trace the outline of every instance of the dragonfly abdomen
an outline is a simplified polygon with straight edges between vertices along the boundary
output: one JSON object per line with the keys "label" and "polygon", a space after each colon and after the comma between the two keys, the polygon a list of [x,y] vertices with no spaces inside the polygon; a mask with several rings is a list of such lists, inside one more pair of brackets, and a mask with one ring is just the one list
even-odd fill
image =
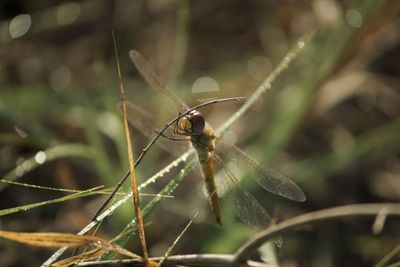
{"label": "dragonfly abdomen", "polygon": [[214,169],[213,154],[211,154],[211,156],[205,161],[201,162],[202,171],[205,181],[206,187],[208,192],[210,205],[215,215],[216,221],[218,224],[222,225],[220,210],[219,203],[219,198],[216,187],[214,173]]}
{"label": "dragonfly abdomen", "polygon": [[222,224],[219,203],[219,198],[216,187],[215,178],[214,162],[215,152],[215,136],[213,131],[211,127],[207,123],[201,135],[191,136],[191,141],[198,154],[199,161],[201,165],[203,177],[204,177],[206,186],[208,192],[210,205],[215,215],[216,221],[218,224]]}

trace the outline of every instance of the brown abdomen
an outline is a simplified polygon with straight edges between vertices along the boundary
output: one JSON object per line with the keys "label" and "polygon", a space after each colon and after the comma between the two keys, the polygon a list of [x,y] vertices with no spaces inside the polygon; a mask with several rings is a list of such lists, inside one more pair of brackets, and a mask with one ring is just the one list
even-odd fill
{"label": "brown abdomen", "polygon": [[209,195],[209,200],[210,204],[215,216],[216,220],[218,224],[222,225],[221,218],[219,203],[219,197],[216,188],[215,180],[214,175],[214,163],[213,158],[211,155],[209,158],[201,162],[202,170],[204,177],[206,185],[207,190]]}

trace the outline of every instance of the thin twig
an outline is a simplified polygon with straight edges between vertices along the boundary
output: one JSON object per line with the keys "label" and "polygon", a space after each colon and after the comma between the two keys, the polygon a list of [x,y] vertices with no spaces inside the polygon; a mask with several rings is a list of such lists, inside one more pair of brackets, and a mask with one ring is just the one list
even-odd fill
{"label": "thin twig", "polygon": [[[169,256],[164,264],[169,265],[173,264],[174,266],[178,264],[185,265],[198,265],[202,266],[207,265],[230,266],[233,261],[233,255],[225,254],[190,254],[186,255],[177,255]],[[114,260],[91,262],[87,262],[78,264],[77,266],[139,266],[143,266],[143,262],[139,260],[131,259],[127,259],[125,260]],[[161,261],[162,257],[149,258],[149,259],[156,262]],[[248,266],[247,264],[237,266]]]}
{"label": "thin twig", "polygon": [[235,255],[234,262],[238,263],[245,262],[247,258],[259,248],[263,243],[292,229],[307,224],[312,224],[332,219],[336,219],[361,216],[377,216],[384,208],[388,215],[400,216],[400,204],[386,203],[380,203],[378,204],[359,204],[336,207],[317,211],[304,214],[284,221],[280,223],[276,224],[261,232],[238,249]]}
{"label": "thin twig", "polygon": [[135,172],[135,167],[131,142],[131,137],[129,129],[127,114],[127,110],[125,100],[125,93],[122,78],[119,59],[118,51],[114,31],[112,31],[112,35],[114,44],[115,53],[117,64],[118,76],[120,84],[121,104],[122,114],[126,140],[127,144],[127,148],[129,165],[129,169],[131,180],[131,188],[133,199],[136,217],[137,225],[137,229],[143,253],[143,259],[146,267],[149,267],[148,255],[146,242],[145,235],[142,213],[140,206],[140,201],[138,189],[137,180]]}

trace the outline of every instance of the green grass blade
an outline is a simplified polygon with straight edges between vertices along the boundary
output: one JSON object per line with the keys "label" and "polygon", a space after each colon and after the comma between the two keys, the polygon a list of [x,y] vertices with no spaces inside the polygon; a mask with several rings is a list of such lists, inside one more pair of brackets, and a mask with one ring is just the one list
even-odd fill
{"label": "green grass blade", "polygon": [[163,257],[158,264],[158,267],[161,267],[163,263],[168,257],[171,254],[172,250],[176,245],[179,241],[183,235],[189,228],[193,222],[194,218],[196,217],[198,213],[195,214],[195,215],[189,222],[185,227],[174,241],[173,243],[167,250]]}
{"label": "green grass blade", "polygon": [[[12,170],[3,177],[4,180],[10,181],[14,181],[42,165],[48,163],[52,161],[60,158],[73,157],[82,157],[92,159],[93,155],[93,150],[89,147],[85,145],[75,144],[61,144],[36,153],[36,155],[26,160],[19,164],[16,168]],[[2,183],[4,184],[0,184],[0,191],[8,184]]]}
{"label": "green grass blade", "polygon": [[102,187],[97,187],[90,189],[86,190],[76,193],[62,197],[54,199],[36,203],[20,206],[7,209],[0,210],[0,216],[2,216],[23,211],[27,211],[31,209],[47,205],[66,201],[78,198],[92,195],[97,194],[96,190],[97,190]]}

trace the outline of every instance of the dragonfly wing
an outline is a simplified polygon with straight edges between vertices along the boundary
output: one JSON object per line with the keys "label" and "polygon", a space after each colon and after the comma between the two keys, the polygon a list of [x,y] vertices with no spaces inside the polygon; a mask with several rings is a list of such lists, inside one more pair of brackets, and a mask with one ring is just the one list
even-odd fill
{"label": "dragonfly wing", "polygon": [[292,200],[301,202],[306,200],[306,197],[304,193],[298,185],[278,172],[274,170],[263,166],[245,152],[239,148],[222,140],[218,140],[216,147],[216,152],[224,162],[228,162],[232,160],[244,171],[250,175],[256,182],[266,190],[270,192]]}
{"label": "dragonfly wing", "polygon": [[161,94],[169,98],[178,109],[180,111],[189,109],[187,105],[172,91],[168,88],[166,84],[161,81],[156,75],[154,70],[150,63],[138,52],[132,49],[129,53],[131,59],[134,64],[143,77],[150,86],[153,89],[159,94]]}
{"label": "dragonfly wing", "polygon": [[[216,155],[214,161],[216,171],[219,184],[223,186],[223,192],[219,192],[220,196],[224,196],[223,198],[227,200],[228,204],[232,206],[236,214],[244,223],[254,227],[259,230],[264,229],[269,226],[272,221],[271,217],[268,213],[254,197],[244,188],[240,184],[236,177],[232,173],[225,165],[221,159]],[[221,186],[218,187],[221,189]]]}
{"label": "dragonfly wing", "polygon": [[[132,102],[125,99],[126,108],[127,106],[128,117],[129,123],[136,129],[149,138],[155,135],[155,131],[157,126],[157,123],[153,115],[149,112]],[[178,141],[171,141],[161,137],[156,143],[164,150],[169,153],[175,156],[180,156],[190,148],[190,142]],[[173,129],[169,128],[165,131],[165,135],[172,137],[173,135]]]}

